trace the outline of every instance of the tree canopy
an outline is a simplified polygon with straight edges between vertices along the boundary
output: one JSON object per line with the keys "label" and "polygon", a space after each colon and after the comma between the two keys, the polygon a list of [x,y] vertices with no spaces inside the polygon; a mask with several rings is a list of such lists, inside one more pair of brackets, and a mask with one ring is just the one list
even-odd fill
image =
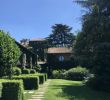
{"label": "tree canopy", "polygon": [[66,25],[60,24],[56,24],[52,26],[52,34],[50,34],[48,38],[49,44],[49,45],[53,47],[53,46],[56,47],[71,47],[75,38],[76,37],[72,34],[74,33],[71,33],[72,28]]}
{"label": "tree canopy", "polygon": [[88,11],[82,18],[83,24],[82,31],[78,34],[77,39],[75,46],[76,54],[80,56],[82,54],[83,56],[87,55],[85,56],[89,55],[89,57],[87,58],[86,56],[87,60],[89,58],[91,58],[92,60],[95,51],[98,46],[102,44],[103,47],[103,44],[109,45],[108,44],[110,41],[110,32],[109,28],[110,24],[110,17],[109,17],[110,15],[109,10],[110,6],[107,5],[110,4],[110,1],[106,0],[86,0],[86,1],[84,0],[80,1],[78,0],[78,4],[79,3],[84,7],[88,9]]}
{"label": "tree canopy", "polygon": [[[110,1],[108,0],[80,0],[82,1],[77,0],[77,4],[78,3],[83,7],[87,9],[87,12],[83,15],[82,20],[82,31],[80,32],[79,33],[77,37],[76,42],[74,46],[75,54],[77,61],[84,66],[88,67],[88,68],[92,69],[93,72],[98,80],[99,84],[102,84],[108,86],[106,89],[109,88],[108,83],[110,83],[110,78],[106,77],[110,75],[110,66],[109,62],[110,56],[110,28]],[[104,81],[100,83],[99,81],[102,81],[102,80]],[[99,76],[103,76],[101,77]],[[98,79],[100,78],[100,80]],[[100,88],[102,88],[101,86]]]}
{"label": "tree canopy", "polygon": [[7,75],[11,75],[12,67],[16,65],[17,62],[20,55],[20,50],[16,44],[14,39],[12,39],[8,33],[4,33],[6,32],[0,30],[0,76]]}

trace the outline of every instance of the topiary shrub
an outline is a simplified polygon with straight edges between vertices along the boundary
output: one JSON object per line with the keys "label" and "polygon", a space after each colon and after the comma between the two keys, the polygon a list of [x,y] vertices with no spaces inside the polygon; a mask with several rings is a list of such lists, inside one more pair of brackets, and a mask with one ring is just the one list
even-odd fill
{"label": "topiary shrub", "polygon": [[35,69],[31,69],[30,72],[30,74],[35,74],[36,72],[36,70]]}
{"label": "topiary shrub", "polygon": [[14,76],[13,79],[22,80],[23,80],[24,89],[27,90],[34,90],[38,89],[39,85],[39,77],[38,76],[30,75],[27,74],[27,75]]}
{"label": "topiary shrub", "polygon": [[85,68],[80,67],[82,66],[78,66],[75,68],[70,69],[64,73],[64,75],[65,79],[79,81],[81,81],[85,79],[86,76],[87,78],[89,71]]}
{"label": "topiary shrub", "polygon": [[34,76],[39,78],[39,84],[43,84],[47,79],[47,74],[44,73],[40,74],[42,73],[38,73],[34,74],[30,74],[30,76]]}
{"label": "topiary shrub", "polygon": [[3,86],[2,91],[2,100],[24,100],[23,89],[23,84],[22,80],[11,80],[7,81],[7,80],[3,82],[2,83],[2,88]]}
{"label": "topiary shrub", "polygon": [[22,73],[20,68],[16,67],[13,67],[13,71],[14,75],[20,75]]}
{"label": "topiary shrub", "polygon": [[42,66],[38,65],[34,68],[36,71],[36,72],[40,72],[41,71],[41,67]]}
{"label": "topiary shrub", "polygon": [[22,69],[22,74],[30,74],[30,70],[28,69]]}

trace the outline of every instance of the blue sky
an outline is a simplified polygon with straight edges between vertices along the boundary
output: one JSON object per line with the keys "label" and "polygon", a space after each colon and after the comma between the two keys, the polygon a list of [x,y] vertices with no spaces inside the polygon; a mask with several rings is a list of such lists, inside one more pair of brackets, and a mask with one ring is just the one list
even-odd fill
{"label": "blue sky", "polygon": [[0,29],[5,30],[5,31],[10,33],[12,37],[16,39],[18,41],[24,38],[32,39],[35,38],[42,38],[46,37],[50,34],[52,29],[51,28],[52,25],[61,23],[62,24],[66,24],[72,27],[73,27],[72,33],[73,32],[74,32],[81,29],[81,22],[82,8],[78,5],[72,2],[74,0],[0,0]]}

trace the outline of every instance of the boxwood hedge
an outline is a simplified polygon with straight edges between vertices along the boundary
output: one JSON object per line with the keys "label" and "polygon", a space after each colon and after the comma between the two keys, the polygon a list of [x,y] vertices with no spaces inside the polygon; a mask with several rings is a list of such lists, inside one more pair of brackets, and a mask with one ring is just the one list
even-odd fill
{"label": "boxwood hedge", "polygon": [[38,73],[36,74],[30,74],[30,75],[39,77],[39,84],[43,84],[47,79],[47,74],[45,73]]}
{"label": "boxwood hedge", "polygon": [[27,90],[34,90],[38,89],[39,85],[39,80],[38,76],[31,75],[27,74],[27,75],[13,76],[13,79],[23,80],[24,89]]}
{"label": "boxwood hedge", "polygon": [[0,100],[24,100],[23,89],[23,84],[22,80],[3,80],[1,81],[0,81],[2,85],[2,96]]}

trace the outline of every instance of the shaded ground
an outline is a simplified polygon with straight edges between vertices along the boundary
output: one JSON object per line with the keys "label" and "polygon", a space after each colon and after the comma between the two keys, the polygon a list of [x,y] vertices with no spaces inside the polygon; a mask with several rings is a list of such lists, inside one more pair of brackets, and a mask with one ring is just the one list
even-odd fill
{"label": "shaded ground", "polygon": [[95,91],[91,89],[86,86],[81,82],[73,81],[69,81],[65,80],[55,79],[56,80],[52,80],[50,85],[45,95],[45,99],[42,100],[110,100],[110,93],[106,93],[98,91]]}

